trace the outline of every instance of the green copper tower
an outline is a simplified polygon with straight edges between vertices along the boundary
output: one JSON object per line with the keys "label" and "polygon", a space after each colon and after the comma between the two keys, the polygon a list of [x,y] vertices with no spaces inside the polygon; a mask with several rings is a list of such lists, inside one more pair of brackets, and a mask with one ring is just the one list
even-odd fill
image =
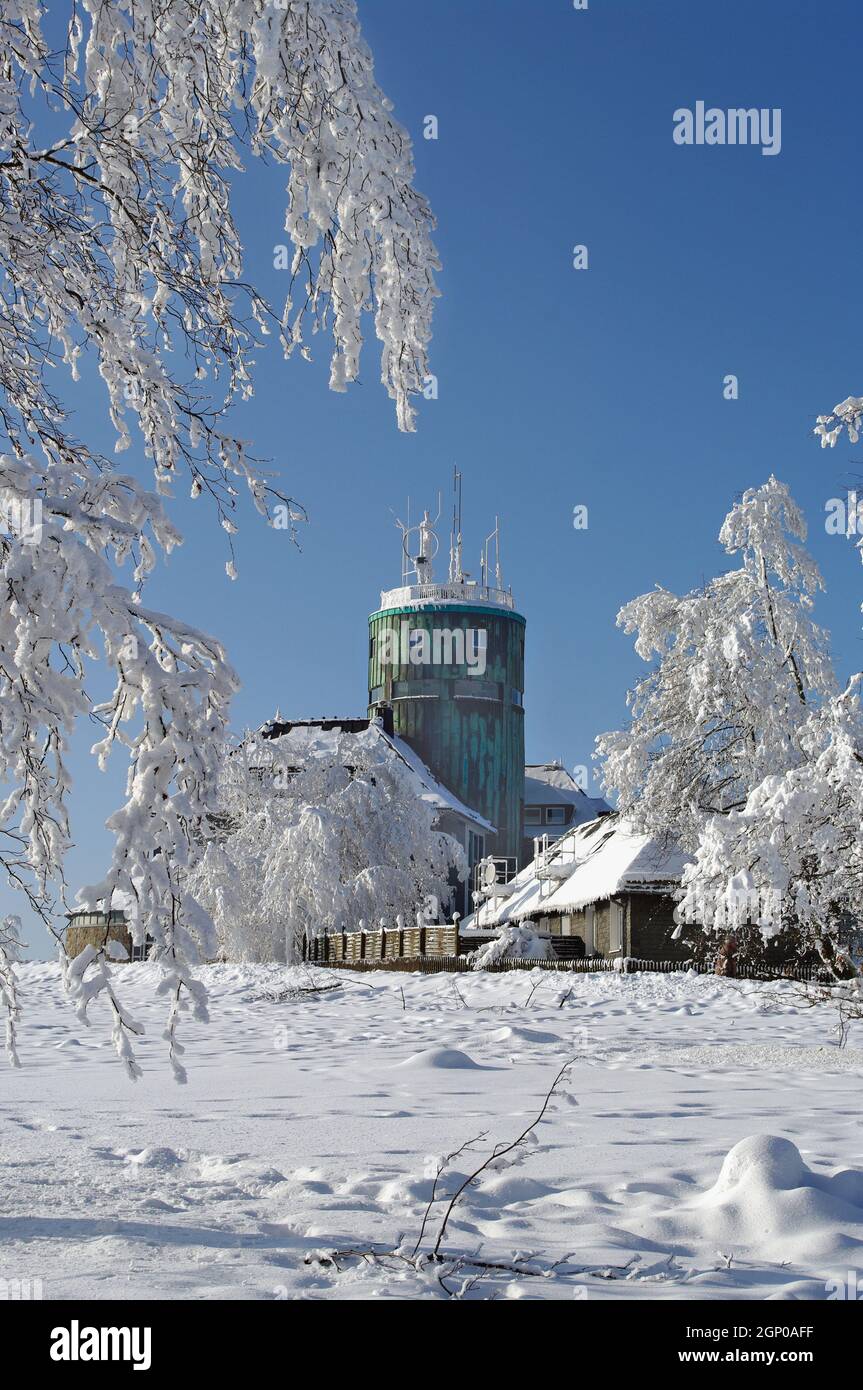
{"label": "green copper tower", "polygon": [[400,587],[382,592],[380,607],[369,618],[369,715],[391,709],[394,732],[405,740],[449,791],[497,828],[484,845],[485,853],[517,860],[522,838],[524,779],[524,660],[525,620],[515,609],[511,591],[502,586],[498,523],[482,548],[478,581],[462,569],[461,476],[456,470],[448,581],[436,582],[433,571],[439,540],[427,511],[418,525],[398,523],[402,533],[402,581]]}

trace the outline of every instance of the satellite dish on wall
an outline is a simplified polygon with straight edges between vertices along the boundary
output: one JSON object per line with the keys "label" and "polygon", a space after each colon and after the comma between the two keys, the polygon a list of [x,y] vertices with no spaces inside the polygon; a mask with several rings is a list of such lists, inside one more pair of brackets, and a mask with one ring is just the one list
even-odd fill
{"label": "satellite dish on wall", "polygon": [[484,887],[491,887],[497,882],[497,870],[495,865],[490,859],[483,864],[482,873],[482,883]]}

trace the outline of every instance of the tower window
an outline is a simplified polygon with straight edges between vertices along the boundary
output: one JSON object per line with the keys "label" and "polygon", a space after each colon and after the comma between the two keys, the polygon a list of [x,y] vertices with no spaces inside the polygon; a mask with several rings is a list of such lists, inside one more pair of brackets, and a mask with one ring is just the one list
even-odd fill
{"label": "tower window", "polygon": [[393,681],[392,692],[394,699],[423,697],[428,698],[439,698],[441,688],[438,680],[417,678],[412,680]]}
{"label": "tower window", "polygon": [[469,677],[454,681],[454,694],[456,699],[473,699],[498,702],[501,698],[499,683],[492,681],[488,681],[473,677]]}

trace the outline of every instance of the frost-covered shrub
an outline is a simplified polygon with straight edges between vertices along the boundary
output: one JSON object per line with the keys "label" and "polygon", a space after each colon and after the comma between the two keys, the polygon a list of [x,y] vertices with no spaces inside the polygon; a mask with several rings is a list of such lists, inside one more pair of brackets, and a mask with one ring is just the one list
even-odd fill
{"label": "frost-covered shrub", "polygon": [[471,964],[473,969],[483,969],[505,958],[541,960],[550,959],[553,953],[550,940],[545,936],[540,935],[534,924],[529,923],[501,927],[494,939],[484,944],[471,954]]}

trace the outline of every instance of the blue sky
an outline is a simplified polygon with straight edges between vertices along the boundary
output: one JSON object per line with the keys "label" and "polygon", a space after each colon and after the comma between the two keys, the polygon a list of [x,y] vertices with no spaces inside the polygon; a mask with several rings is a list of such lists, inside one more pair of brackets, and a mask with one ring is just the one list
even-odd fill
{"label": "blue sky", "polygon": [[[833,633],[836,664],[844,676],[861,664],[862,567],[849,542],[824,534],[824,504],[862,473],[860,447],[821,452],[811,432],[816,414],[863,387],[857,271],[859,257],[860,10],[851,0],[725,0],[721,7],[684,0],[591,0],[585,13],[566,0],[359,1],[379,80],[416,143],[417,183],[436,209],[442,268],[432,356],[440,397],[421,404],[418,434],[401,436],[379,379],[377,345],[366,348],[362,383],[343,395],[329,393],[326,343],[317,339],[315,363],[284,362],[275,346],[259,355],[255,400],[237,413],[236,425],[310,512],[300,552],[247,511],[237,540],[238,582],[226,578],[224,536],[201,505],[177,504],[187,542],[152,582],[147,599],[222,637],[244,682],[234,710],[236,727],[258,724],[278,707],[289,717],[365,712],[368,614],[399,576],[399,542],[390,511],[432,504],[457,463],[464,475],[466,564],[475,569],[481,541],[500,514],[505,575],[527,620],[526,737],[528,759],[588,764],[595,736],[625,719],[625,693],[641,666],[614,620],[620,604],[658,583],[683,591],[724,567],[715,534],[736,495],[774,472],[790,485],[810,521],[810,544],[829,586],[817,615]],[[280,306],[287,276],[273,268],[273,248],[283,240],[284,171],[255,169],[237,181],[238,220],[247,245],[247,276]],[[782,149],[774,158],[750,147],[680,147],[672,140],[672,114],[701,100],[709,106],[782,108]],[[75,848],[68,866],[72,885],[100,877],[111,848],[102,823],[122,793],[122,768],[101,776],[85,755],[89,734],[73,754]],[[107,444],[101,389],[86,381],[71,400],[81,433]],[[572,269],[573,245],[589,246],[590,269]],[[739,377],[739,400],[723,400],[723,377]],[[576,503],[590,508],[586,532],[571,526]],[[423,119],[438,116],[439,139],[423,140]],[[0,909],[15,910],[15,896],[4,887]],[[146,468],[140,451],[120,463]]]}

